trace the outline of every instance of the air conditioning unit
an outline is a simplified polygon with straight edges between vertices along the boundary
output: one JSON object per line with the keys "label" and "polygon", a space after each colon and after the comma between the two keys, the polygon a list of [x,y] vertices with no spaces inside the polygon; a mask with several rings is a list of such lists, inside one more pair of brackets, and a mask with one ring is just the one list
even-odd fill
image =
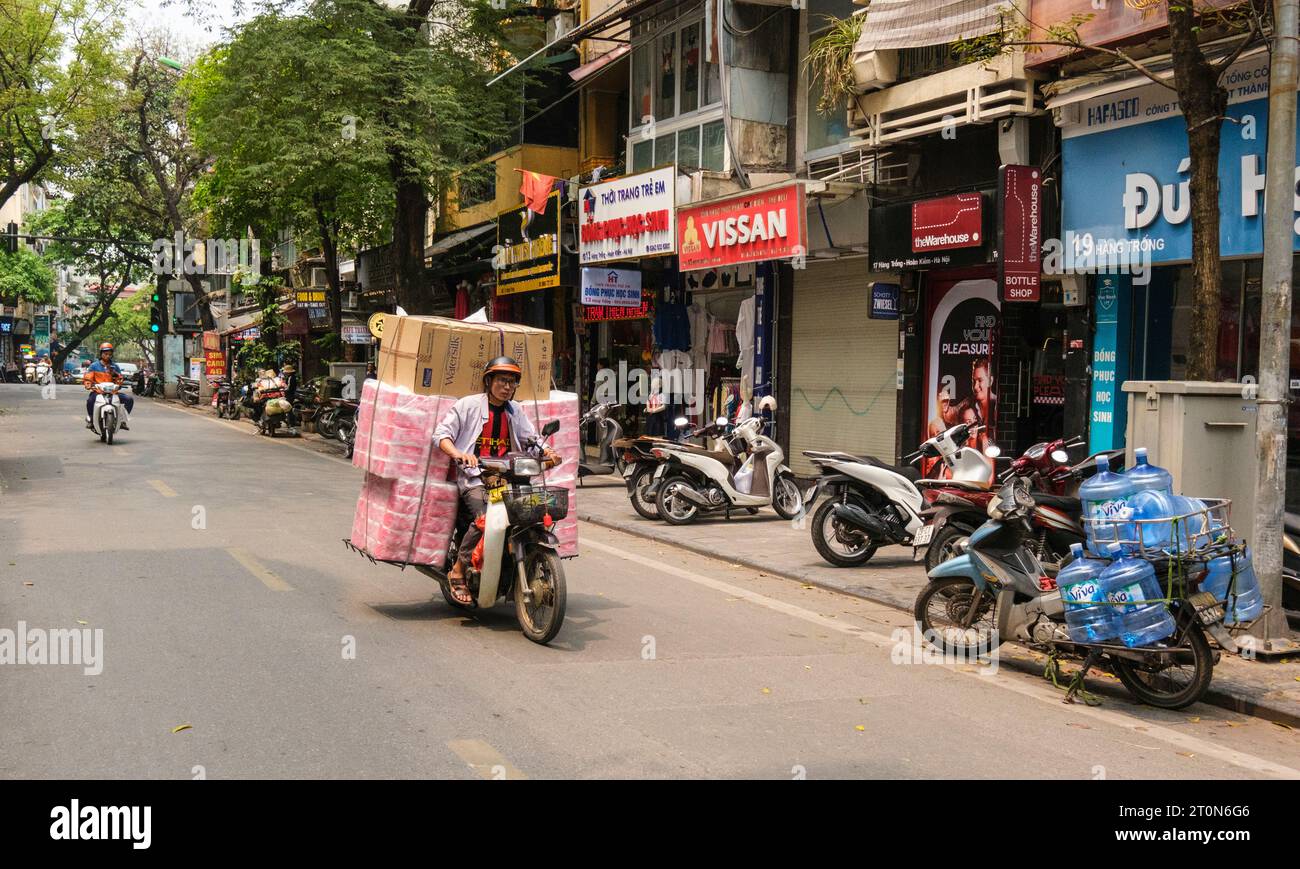
{"label": "air conditioning unit", "polygon": [[359,292],[351,291],[345,294],[343,309],[351,311],[357,309],[359,302]]}
{"label": "air conditioning unit", "polygon": [[898,51],[894,49],[875,49],[855,56],[853,62],[855,82],[860,90],[877,90],[897,82],[899,62]]}
{"label": "air conditioning unit", "polygon": [[311,281],[310,286],[315,287],[327,286],[326,268],[313,268],[311,271]]}
{"label": "air conditioning unit", "polygon": [[561,11],[546,22],[546,44],[551,43],[561,38],[574,28],[574,13],[570,11]]}

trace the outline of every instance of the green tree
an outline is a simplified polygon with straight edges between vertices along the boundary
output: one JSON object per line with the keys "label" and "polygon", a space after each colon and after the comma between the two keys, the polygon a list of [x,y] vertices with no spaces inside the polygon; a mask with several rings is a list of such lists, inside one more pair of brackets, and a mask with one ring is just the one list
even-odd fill
{"label": "green tree", "polygon": [[0,253],[0,299],[5,304],[14,305],[20,298],[37,304],[49,304],[55,301],[55,276],[49,265],[38,253],[24,248],[13,254]]}
{"label": "green tree", "polygon": [[123,4],[117,0],[0,0],[0,206],[4,205],[23,184],[36,180],[66,147],[75,142],[81,126],[101,113],[104,101],[111,98],[111,74],[114,46],[123,16]]}
{"label": "green tree", "polygon": [[155,364],[155,337],[150,328],[151,293],[145,288],[127,297],[118,297],[112,302],[108,316],[89,338],[89,345],[95,347],[106,341],[115,344],[117,358],[128,359],[133,351],[150,364]]}

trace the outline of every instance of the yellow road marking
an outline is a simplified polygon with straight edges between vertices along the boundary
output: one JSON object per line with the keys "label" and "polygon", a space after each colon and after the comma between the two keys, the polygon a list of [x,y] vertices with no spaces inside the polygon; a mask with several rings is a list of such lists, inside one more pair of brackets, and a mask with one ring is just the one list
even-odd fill
{"label": "yellow road marking", "polygon": [[292,591],[293,587],[263,565],[247,552],[237,548],[228,548],[227,552],[246,569],[262,582],[265,586],[274,591]]}
{"label": "yellow road marking", "polygon": [[528,777],[511,764],[490,745],[482,740],[454,740],[448,742],[447,746],[479,775],[486,779],[524,780]]}
{"label": "yellow road marking", "polygon": [[161,480],[155,480],[148,480],[149,484],[162,495],[165,497],[177,497],[177,493]]}

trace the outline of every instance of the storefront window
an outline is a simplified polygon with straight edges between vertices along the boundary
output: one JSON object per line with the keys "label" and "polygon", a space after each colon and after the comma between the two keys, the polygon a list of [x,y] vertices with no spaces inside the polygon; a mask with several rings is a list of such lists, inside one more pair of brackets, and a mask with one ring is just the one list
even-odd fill
{"label": "storefront window", "polygon": [[703,125],[702,130],[701,168],[708,170],[721,172],[725,170],[725,141],[723,125],[723,121],[718,121]]}
{"label": "storefront window", "polygon": [[666,165],[675,162],[675,134],[667,134],[656,139],[654,145],[654,161],[656,166]]}
{"label": "storefront window", "polygon": [[674,106],[676,90],[676,32],[671,32],[659,38],[656,60],[659,85],[656,103],[655,118],[660,119],[667,119],[675,116]]}
{"label": "storefront window", "polygon": [[654,164],[654,142],[651,140],[645,140],[636,143],[633,147],[633,172],[641,172],[653,168]]}
{"label": "storefront window", "polygon": [[698,169],[700,165],[700,128],[696,127],[681,130],[678,134],[677,151],[677,162],[679,166],[686,170]]}
{"label": "storefront window", "polygon": [[633,53],[632,68],[632,126],[639,126],[654,117],[653,89],[653,72],[654,66],[653,43],[646,43],[636,48]]}
{"label": "storefront window", "polygon": [[680,88],[680,111],[684,113],[694,111],[699,105],[699,88],[702,23],[698,22],[682,29],[681,79]]}

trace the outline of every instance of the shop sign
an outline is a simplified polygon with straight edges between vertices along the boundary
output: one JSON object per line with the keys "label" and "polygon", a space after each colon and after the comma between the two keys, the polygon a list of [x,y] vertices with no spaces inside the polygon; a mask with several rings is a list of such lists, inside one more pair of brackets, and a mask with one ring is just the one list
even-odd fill
{"label": "shop sign", "polygon": [[[1063,252],[1067,271],[1070,257],[1084,262],[1074,270],[1103,273],[1120,268],[1191,260],[1190,166],[1185,120],[1179,111],[1177,93],[1155,84],[1086,100],[1063,108],[1071,120],[1062,126]],[[1219,246],[1222,257],[1259,256],[1262,252],[1266,145],[1269,116],[1268,100],[1269,60],[1265,53],[1236,62],[1220,79],[1230,98],[1222,125],[1219,161]],[[1300,250],[1300,236],[1292,235],[1296,250]],[[1300,199],[1291,206],[1300,218]]]}
{"label": "shop sign", "polygon": [[206,360],[202,357],[191,357],[189,360],[189,373],[188,375],[190,379],[198,380],[202,378]]}
{"label": "shop sign", "polygon": [[608,268],[582,268],[581,273],[581,300],[583,304],[598,306],[633,307],[640,305],[642,296],[642,276],[640,271]]}
{"label": "shop sign", "polygon": [[899,297],[900,289],[898,284],[876,282],[871,284],[871,303],[869,315],[870,319],[898,320],[899,316]]}
{"label": "shop sign", "polygon": [[371,343],[371,336],[369,331],[365,325],[345,325],[341,326],[342,332],[342,342],[352,344],[367,344]]}
{"label": "shop sign", "polygon": [[231,340],[238,341],[252,340],[260,338],[260,327],[254,326],[235,333],[231,334]]}
{"label": "shop sign", "polygon": [[13,327],[13,318],[8,316],[0,317],[0,334],[11,334]]}
{"label": "shop sign", "polygon": [[204,331],[202,334],[202,345],[205,351],[216,350],[221,350],[220,334],[215,331]]}
{"label": "shop sign", "polygon": [[1040,277],[1041,273],[1042,243],[1041,172],[1035,167],[1018,165],[1005,165],[999,168],[998,229],[997,247],[999,283],[1004,301],[1021,302],[1039,302],[1041,297]]}
{"label": "shop sign", "polygon": [[803,186],[797,183],[679,209],[677,219],[679,270],[684,271],[807,255],[807,237],[805,196]]}
{"label": "shop sign", "polygon": [[36,314],[34,323],[33,340],[37,350],[38,354],[43,355],[48,354],[49,349],[50,331],[50,317],[46,314]]}
{"label": "shop sign", "polygon": [[331,321],[325,289],[300,289],[295,291],[295,303],[297,308],[306,311],[308,322],[311,326],[328,325]]}
{"label": "shop sign", "polygon": [[654,290],[643,289],[639,306],[631,307],[604,305],[583,305],[583,320],[587,323],[647,319],[653,317],[653,310]]}
{"label": "shop sign", "polygon": [[983,218],[983,197],[978,193],[965,193],[912,203],[911,246],[913,254],[980,246],[983,242],[982,228]]}
{"label": "shop sign", "polygon": [[207,377],[219,377],[224,376],[226,367],[226,360],[225,353],[220,350],[205,349],[205,366]]}
{"label": "shop sign", "polygon": [[[943,198],[954,202],[942,206],[916,208],[927,203],[903,203],[871,208],[868,219],[869,227],[868,241],[871,270],[887,272],[918,269],[944,268],[987,264],[993,258],[992,248],[987,243],[993,231],[992,209],[983,209],[984,192],[963,194],[966,211],[954,214],[959,205],[952,196]],[[940,222],[943,214],[949,219],[956,219],[963,232],[955,234],[970,236],[970,243],[957,246],[938,245],[943,235],[954,235],[954,228],[943,229],[933,227],[922,230],[916,229],[918,219],[925,225]],[[926,249],[918,253],[913,247],[918,238]],[[974,202],[976,196],[981,201],[977,211]],[[973,219],[978,214],[978,223]]]}
{"label": "shop sign", "polygon": [[522,206],[500,213],[498,220],[498,246],[494,249],[493,264],[497,272],[497,296],[532,291],[560,285],[559,204],[559,192],[553,192],[548,196],[546,211],[540,214]]}
{"label": "shop sign", "polygon": [[1127,370],[1125,322],[1127,315],[1125,298],[1131,293],[1131,277],[1123,275],[1104,275],[1098,277],[1093,297],[1095,304],[1095,326],[1091,370],[1089,445],[1090,452],[1112,449],[1122,442],[1126,419],[1127,403],[1119,388],[1122,377],[1121,372]]}
{"label": "shop sign", "polygon": [[676,168],[671,166],[618,178],[581,189],[579,193],[579,257],[582,264],[670,255],[676,252],[675,190]]}

